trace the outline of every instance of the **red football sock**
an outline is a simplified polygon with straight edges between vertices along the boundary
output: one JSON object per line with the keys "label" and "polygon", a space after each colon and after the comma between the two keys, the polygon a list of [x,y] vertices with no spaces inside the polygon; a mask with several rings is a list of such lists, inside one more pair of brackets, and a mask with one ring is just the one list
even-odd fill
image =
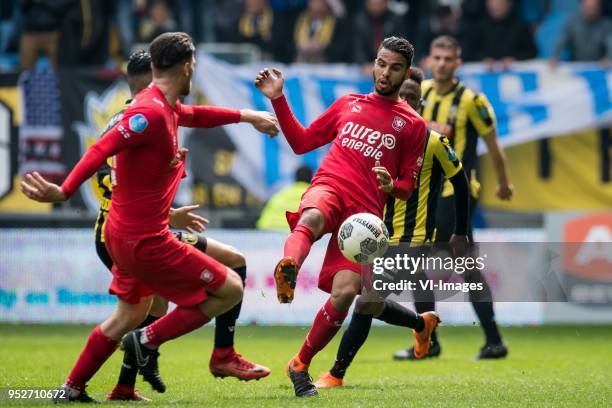
{"label": "red football sock", "polygon": [[102,331],[100,326],[96,326],[89,337],[85,347],[79,357],[66,382],[67,386],[83,391],[86,384],[113,353],[117,347],[119,342],[106,336]]}
{"label": "red football sock", "polygon": [[285,242],[284,251],[284,257],[290,256],[295,259],[299,268],[307,256],[315,240],[314,234],[310,228],[304,224],[298,224],[293,230]]}
{"label": "red football sock", "polygon": [[314,323],[303,344],[298,356],[301,362],[308,365],[316,353],[323,349],[331,340],[339,330],[343,322],[347,315],[348,311],[338,311],[331,302],[331,299],[328,299],[324,306],[320,309],[315,318]]}
{"label": "red football sock", "polygon": [[206,324],[210,319],[197,307],[188,308],[177,306],[174,310],[156,321],[144,329],[146,334],[147,341],[145,343],[153,346],[157,346],[169,340],[179,337],[192,331]]}

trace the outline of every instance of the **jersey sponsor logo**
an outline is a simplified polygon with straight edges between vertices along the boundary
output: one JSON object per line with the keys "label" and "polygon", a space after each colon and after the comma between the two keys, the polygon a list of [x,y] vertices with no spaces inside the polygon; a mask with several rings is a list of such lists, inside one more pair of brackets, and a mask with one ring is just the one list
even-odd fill
{"label": "jersey sponsor logo", "polygon": [[363,108],[359,105],[356,104],[352,107],[351,112],[356,113],[360,113],[362,109]]}
{"label": "jersey sponsor logo", "polygon": [[383,133],[374,129],[368,128],[363,125],[350,121],[345,123],[341,130],[339,137],[342,138],[341,146],[361,152],[366,157],[370,157],[380,161],[383,155],[382,147],[390,150],[394,149],[396,144],[396,138],[393,134]]}
{"label": "jersey sponsor logo", "polygon": [[420,167],[422,166],[424,160],[423,156],[419,156],[417,159],[417,166]]}
{"label": "jersey sponsor logo", "polygon": [[148,121],[144,115],[139,113],[133,116],[129,119],[129,126],[130,130],[135,131],[133,132],[141,133],[146,129],[148,125]]}
{"label": "jersey sponsor logo", "polygon": [[404,127],[406,123],[406,120],[398,116],[395,116],[392,123],[392,126],[396,131],[401,132]]}

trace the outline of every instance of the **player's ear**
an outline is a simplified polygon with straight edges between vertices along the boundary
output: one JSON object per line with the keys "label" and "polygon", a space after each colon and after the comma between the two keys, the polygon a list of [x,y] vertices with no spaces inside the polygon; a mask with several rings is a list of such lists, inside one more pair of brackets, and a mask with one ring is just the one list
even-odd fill
{"label": "player's ear", "polygon": [[455,63],[455,69],[457,69],[461,66],[463,61],[462,60],[460,56],[456,58]]}

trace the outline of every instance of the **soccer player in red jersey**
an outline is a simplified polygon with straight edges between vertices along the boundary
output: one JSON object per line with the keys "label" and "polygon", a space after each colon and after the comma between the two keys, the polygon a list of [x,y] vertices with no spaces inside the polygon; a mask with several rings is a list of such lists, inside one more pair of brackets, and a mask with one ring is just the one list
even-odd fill
{"label": "soccer player in red jersey", "polygon": [[119,341],[129,328],[117,324],[116,315],[126,308],[128,313],[140,312],[137,324],[144,319],[151,304],[151,296],[155,293],[176,304],[176,308],[147,327],[129,332],[121,341],[127,357],[139,367],[145,366],[151,353],[161,344],[197,329],[213,318],[227,311],[240,302],[243,291],[242,282],[237,273],[199,250],[176,239],[168,227],[168,214],[179,183],[185,172],[184,150],[178,147],[178,126],[211,127],[240,122],[249,122],[258,130],[273,136],[278,132],[276,119],[268,112],[182,105],[178,98],[190,93],[195,61],[195,49],[191,38],[186,33],[166,33],[157,37],[150,45],[153,75],[153,82],[136,96],[117,124],[88,150],[61,186],[50,183],[36,173],[26,175],[20,187],[27,197],[42,202],[66,201],[79,186],[95,173],[109,156],[114,156],[113,202],[105,229],[106,246],[113,262],[114,290],[120,300],[117,311],[93,330],[83,351],[63,387],[68,401],[93,401],[85,392],[86,384],[118,346]]}
{"label": "soccer player in red jersey", "polygon": [[[376,91],[366,95],[352,94],[342,96],[307,128],[302,127],[292,113],[283,92],[284,80],[280,71],[275,68],[273,76],[268,69],[261,70],[254,83],[271,101],[286,139],[296,154],[302,154],[332,142],[332,146],[313,179],[311,186],[303,195],[298,212],[287,216],[292,232],[285,243],[284,255],[274,271],[279,301],[284,304],[292,301],[298,271],[314,242],[327,232],[332,233],[319,279],[318,287],[332,295],[316,315],[314,323],[298,354],[288,362],[287,373],[293,383],[296,396],[310,396],[318,394],[308,373],[309,364],[316,353],[325,347],[338,331],[355,297],[361,290],[361,266],[345,258],[338,248],[337,235],[340,224],[350,215],[361,212],[369,212],[381,217],[387,194],[406,200],[414,190],[423,156],[426,133],[426,123],[413,109],[399,99],[399,91],[402,83],[409,75],[414,49],[407,39],[390,37],[383,40],[377,54],[373,70]],[[425,329],[429,333],[434,324]]]}
{"label": "soccer player in red jersey", "polygon": [[[214,349],[208,366],[212,374],[219,377],[232,376],[246,381],[266,377],[271,372],[268,368],[251,362],[237,353],[234,348],[235,325],[241,311],[241,302],[231,309],[215,318]],[[216,240],[203,236],[197,236],[188,232],[182,231],[175,234],[178,239],[193,246],[238,273],[244,285],[246,277],[246,260],[243,254],[234,248]],[[112,198],[112,174],[109,163],[100,168],[96,176],[98,190],[102,199],[95,227],[96,250],[99,257],[108,269],[112,269],[113,262],[105,246],[103,230],[107,220]],[[132,96],[146,88],[152,82],[151,57],[147,51],[142,50],[131,53],[127,66],[127,80]],[[126,358],[122,365],[117,384],[107,396],[107,400],[149,400],[141,395],[135,388],[136,379],[139,369]],[[187,206],[170,210],[169,225],[176,229],[185,229],[191,232],[203,232],[207,220],[191,212],[198,206]],[[159,372],[158,364],[159,350],[150,355],[147,365],[140,370],[144,380],[151,384],[154,390],[161,393],[165,392],[166,387]],[[145,327],[167,313],[168,301],[159,296],[154,296],[151,308],[146,318],[138,327]],[[116,318],[129,329],[133,329],[140,316],[138,311],[134,310],[134,315],[125,313],[117,314]],[[112,117],[103,132],[101,137],[119,121],[123,115],[125,108]],[[115,292],[111,284],[109,293]],[[108,160],[112,164],[112,158]]]}

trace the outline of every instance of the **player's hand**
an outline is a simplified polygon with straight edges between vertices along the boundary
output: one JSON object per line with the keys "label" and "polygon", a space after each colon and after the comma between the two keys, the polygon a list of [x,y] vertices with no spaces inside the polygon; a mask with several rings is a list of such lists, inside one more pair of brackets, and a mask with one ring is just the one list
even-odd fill
{"label": "player's hand", "polygon": [[449,243],[455,257],[460,257],[466,255],[469,247],[469,238],[465,235],[459,235],[453,234],[450,239]]}
{"label": "player's hand", "polygon": [[241,122],[246,122],[251,124],[255,129],[272,137],[275,137],[279,132],[279,126],[277,118],[269,112],[265,111],[255,111],[248,109],[242,109],[241,112]]}
{"label": "player's hand", "polygon": [[393,181],[391,175],[385,167],[381,166],[379,161],[375,161],[375,166],[371,169],[376,175],[377,180],[379,183],[379,189],[389,194],[393,189]]}
{"label": "player's hand", "polygon": [[502,200],[507,201],[511,200],[514,190],[514,186],[510,183],[506,184],[499,184],[496,189],[496,194],[498,198]]}
{"label": "player's hand", "polygon": [[42,202],[57,202],[66,201],[67,199],[65,194],[58,185],[47,181],[38,172],[34,172],[25,175],[24,180],[20,182],[21,191],[29,198],[35,201]]}
{"label": "player's hand", "polygon": [[256,78],[254,82],[255,86],[268,98],[272,100],[276,99],[282,96],[283,93],[284,79],[281,71],[276,68],[272,68],[273,76],[268,68],[264,68],[264,69],[260,71]]}
{"label": "player's hand", "polygon": [[174,209],[170,209],[169,215],[170,219],[169,223],[171,227],[178,229],[183,229],[193,233],[200,233],[206,231],[206,226],[209,222],[209,220],[196,214],[191,212],[199,207],[199,205],[190,205]]}

